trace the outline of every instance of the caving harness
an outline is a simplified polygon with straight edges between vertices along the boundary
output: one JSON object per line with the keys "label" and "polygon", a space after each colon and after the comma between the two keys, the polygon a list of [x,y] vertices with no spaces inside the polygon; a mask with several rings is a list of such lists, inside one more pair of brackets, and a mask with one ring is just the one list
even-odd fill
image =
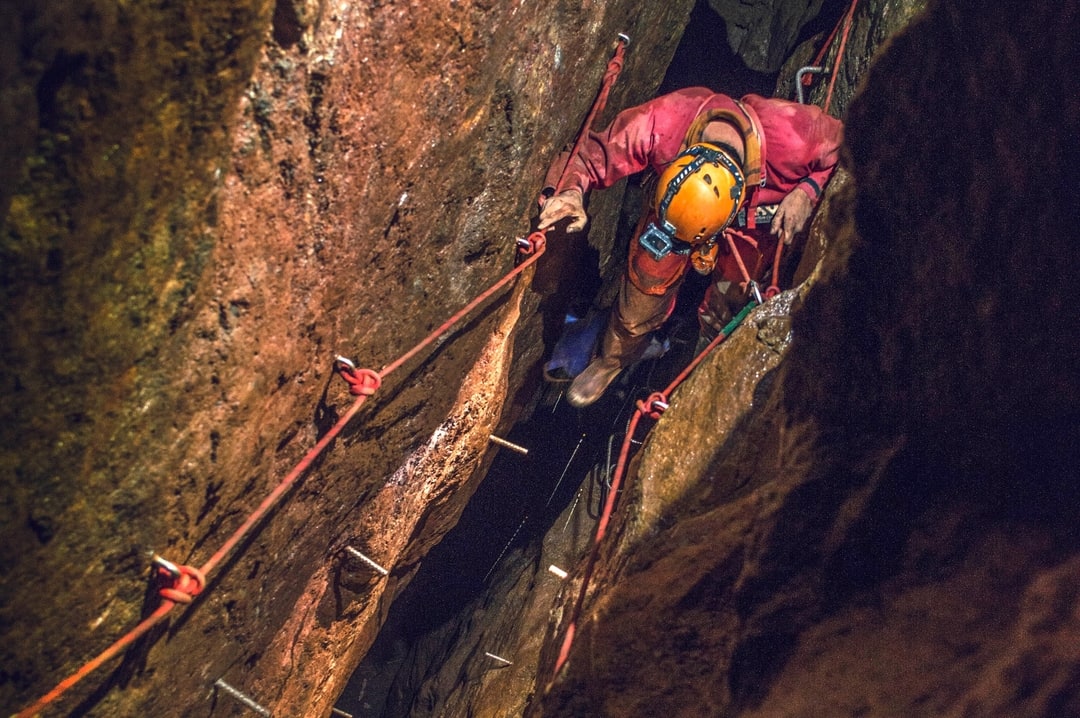
{"label": "caving harness", "polygon": [[[718,252],[718,238],[730,227],[753,229],[759,224],[769,224],[776,211],[776,205],[758,206],[757,190],[765,185],[765,139],[753,109],[736,100],[737,111],[725,108],[707,110],[697,116],[685,135],[680,153],[660,176],[651,202],[643,213],[645,220],[637,238],[643,248],[657,261],[671,253],[690,255],[692,267],[705,276],[715,268]],[[743,141],[744,161],[737,163],[735,150],[720,143],[703,142],[702,136],[707,125],[718,121],[727,122],[738,130]]]}

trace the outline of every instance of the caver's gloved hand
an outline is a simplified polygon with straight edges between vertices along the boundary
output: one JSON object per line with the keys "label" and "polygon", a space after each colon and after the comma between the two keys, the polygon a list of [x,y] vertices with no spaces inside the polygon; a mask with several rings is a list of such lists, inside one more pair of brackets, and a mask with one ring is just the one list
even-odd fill
{"label": "caver's gloved hand", "polygon": [[771,223],[771,233],[781,239],[785,245],[790,245],[794,237],[805,228],[807,222],[813,210],[813,205],[808,195],[797,186],[785,196],[779,205]]}
{"label": "caver's gloved hand", "polygon": [[583,230],[588,220],[583,204],[583,196],[580,190],[573,188],[563,191],[545,200],[539,215],[538,230],[543,230],[564,218],[569,217],[573,219],[565,230],[569,233],[574,233]]}

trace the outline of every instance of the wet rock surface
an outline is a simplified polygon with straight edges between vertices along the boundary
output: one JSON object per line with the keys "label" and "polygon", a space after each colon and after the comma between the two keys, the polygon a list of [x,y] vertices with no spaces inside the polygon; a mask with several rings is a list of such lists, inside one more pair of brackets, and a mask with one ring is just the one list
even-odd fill
{"label": "wet rock surface", "polygon": [[[1077,706],[1076,359],[1071,232],[1079,218],[1069,177],[1079,125],[1075,3],[1026,2],[1013,9],[942,0],[868,67],[879,45],[926,4],[878,0],[855,13],[833,107],[849,117],[848,153],[794,275],[805,283],[758,311],[678,389],[661,420],[644,424],[564,672],[551,673],[591,540],[608,450],[639,390],[664,387],[694,339],[677,344],[666,369],[644,366],[615,390],[604,413],[569,413],[538,387],[540,365],[580,284],[617,277],[627,217],[619,188],[593,198],[588,242],[553,241],[539,265],[386,381],[286,498],[212,575],[206,592],[51,706],[45,715],[245,715],[245,709],[212,685],[222,678],[280,716],[328,715],[370,646],[400,670],[384,691],[384,715],[1077,715]],[[655,93],[694,3],[352,3],[310,0],[139,7],[89,1],[19,4],[1,12],[15,30],[0,67],[2,177],[0,455],[5,555],[0,583],[0,703],[11,712],[28,705],[160,604],[147,570],[149,550],[198,567],[356,400],[332,370],[334,354],[383,368],[513,267],[546,163],[578,132],[620,31],[634,41],[605,117]],[[520,505],[545,503],[552,532],[506,513],[489,527],[479,597],[443,597],[410,647],[375,635],[463,511],[490,468],[536,484]],[[516,463],[487,439],[492,432],[518,440],[542,418],[559,423],[542,438],[565,440],[539,463]],[[807,43],[781,69],[780,94],[794,95],[784,79],[817,48]],[[355,549],[390,569],[384,578],[348,550]],[[848,3],[823,4],[830,28]],[[819,80],[809,97],[820,103],[828,88]],[[573,462],[579,486],[559,476]],[[590,437],[571,459],[579,429]]]}
{"label": "wet rock surface", "polygon": [[[17,3],[2,12],[14,30],[2,76],[5,113],[2,253],[4,377],[0,400],[6,555],[0,611],[5,638],[0,702],[10,711],[26,705],[120,637],[159,603],[147,569],[151,549],[178,563],[201,566],[355,401],[332,369],[337,353],[375,370],[387,366],[515,265],[515,238],[526,234],[545,166],[578,131],[621,31],[647,44],[652,55],[627,58],[627,78],[611,94],[614,107],[652,94],[688,11],[688,2],[639,9],[634,2],[539,8],[525,2],[363,3],[304,1],[131,6],[87,0],[77,3]],[[547,310],[527,277],[495,296],[443,339],[393,374],[284,500],[214,572],[204,594],[64,697],[54,710],[103,715],[229,713],[240,708],[209,688],[222,677],[280,715],[325,715],[369,643],[386,608],[467,502],[492,454],[487,434],[522,412],[515,395],[534,373],[544,345],[533,337]],[[386,580],[365,576],[346,551],[351,545],[393,569]]]}

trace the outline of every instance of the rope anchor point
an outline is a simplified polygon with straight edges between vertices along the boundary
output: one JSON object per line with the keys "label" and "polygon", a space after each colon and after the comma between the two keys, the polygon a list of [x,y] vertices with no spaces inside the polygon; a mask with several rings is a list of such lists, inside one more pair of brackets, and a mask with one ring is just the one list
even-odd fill
{"label": "rope anchor point", "polygon": [[341,355],[336,355],[334,359],[334,368],[349,385],[351,394],[358,396],[371,396],[380,388],[382,379],[380,374],[370,369],[358,369],[354,362]]}
{"label": "rope anchor point", "polygon": [[163,598],[178,604],[190,604],[195,597],[201,593],[206,584],[205,574],[198,569],[188,566],[175,564],[154,553],[152,557],[152,562],[155,567],[158,580],[162,584],[158,594]]}
{"label": "rope anchor point", "polygon": [[637,401],[637,408],[640,413],[649,417],[655,420],[659,419],[665,410],[669,408],[669,404],[666,395],[661,392],[654,392],[645,399]]}

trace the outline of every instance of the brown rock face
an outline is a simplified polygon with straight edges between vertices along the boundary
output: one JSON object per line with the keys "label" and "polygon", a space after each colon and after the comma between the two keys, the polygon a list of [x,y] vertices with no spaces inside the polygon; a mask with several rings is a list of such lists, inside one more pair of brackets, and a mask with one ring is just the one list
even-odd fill
{"label": "brown rock face", "polygon": [[[803,285],[759,310],[680,387],[633,461],[564,672],[552,672],[594,527],[586,501],[572,503],[538,548],[513,546],[482,597],[439,627],[400,683],[399,715],[702,716],[1080,716],[1077,501],[1077,315],[1073,306],[1076,138],[1080,135],[1076,2],[1022,2],[1011,7],[940,0],[868,67],[878,45],[926,3],[870,0],[855,15],[832,109],[848,116],[845,165],[811,234]],[[201,567],[357,401],[332,369],[337,353],[371,369],[385,368],[513,268],[546,164],[579,131],[620,31],[633,42],[601,123],[658,88],[694,3],[597,2],[264,0],[180,3],[18,2],[0,10],[11,37],[0,51],[0,282],[0,482],[5,549],[0,567],[0,706],[18,712],[109,646],[161,603],[147,565],[151,549],[178,563]],[[534,412],[539,365],[589,252],[605,279],[618,275],[621,189],[591,198],[588,247],[553,242],[540,263],[391,374],[276,504],[212,570],[203,593],[47,706],[42,715],[143,716],[247,715],[217,680],[238,688],[276,716],[327,716],[390,610],[495,462],[489,438]],[[774,68],[791,36],[751,16],[739,51]],[[755,3],[783,18],[807,18],[817,3]],[[488,650],[513,659],[505,669],[476,663]],[[546,570],[551,563],[572,571],[565,583]],[[837,18],[848,3],[820,3]],[[380,576],[354,550],[390,570]]]}
{"label": "brown rock face", "polygon": [[[24,707],[134,626],[160,602],[147,577],[151,549],[177,563],[203,566],[353,401],[331,366],[337,353],[373,369],[387,366],[512,268],[547,162],[579,129],[620,31],[651,50],[631,57],[610,104],[618,107],[651,95],[678,40],[689,2],[642,8],[630,1],[533,7],[523,2],[348,3],[331,0],[148,5],[84,1],[73,3],[14,3],[0,11],[11,31],[3,69],[3,206],[0,425],[4,510],[2,705],[10,712]],[[176,715],[233,708],[227,696],[210,690],[218,678],[245,691],[279,715],[325,715],[393,599],[426,551],[456,519],[491,455],[487,434],[522,410],[507,401],[531,374],[544,347],[531,337],[542,316],[528,277],[494,296],[445,338],[396,371],[282,501],[213,569],[205,592],[48,709],[105,715]],[[345,548],[364,551],[393,570],[387,579],[374,580]]]}

